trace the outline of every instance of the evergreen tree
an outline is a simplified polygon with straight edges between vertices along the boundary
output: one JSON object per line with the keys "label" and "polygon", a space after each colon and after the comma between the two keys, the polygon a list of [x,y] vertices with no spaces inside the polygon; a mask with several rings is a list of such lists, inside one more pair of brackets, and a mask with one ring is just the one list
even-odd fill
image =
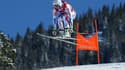
{"label": "evergreen tree", "polygon": [[0,32],[0,69],[3,70],[9,70],[7,69],[11,70],[15,70],[15,64],[16,52],[15,48],[12,47],[15,45],[12,44],[10,38],[8,38],[8,36],[2,32]]}
{"label": "evergreen tree", "polygon": [[16,56],[17,54],[16,59],[16,70],[23,70],[23,66],[22,68],[23,64],[22,59],[23,61],[22,55],[23,55],[21,50],[23,45],[22,42],[23,44],[23,39],[19,33],[17,33],[16,39],[14,43],[14,47],[15,46],[17,51]]}

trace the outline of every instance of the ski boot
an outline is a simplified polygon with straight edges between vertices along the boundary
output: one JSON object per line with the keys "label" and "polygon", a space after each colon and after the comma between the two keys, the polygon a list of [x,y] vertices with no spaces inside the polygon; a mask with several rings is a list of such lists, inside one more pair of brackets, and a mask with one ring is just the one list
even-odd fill
{"label": "ski boot", "polygon": [[68,28],[66,29],[64,29],[64,33],[63,37],[66,38],[72,37],[71,36],[71,35],[69,31],[71,29]]}
{"label": "ski boot", "polygon": [[57,36],[57,30],[53,30],[52,33],[53,36]]}
{"label": "ski boot", "polygon": [[71,33],[73,33],[73,26],[70,26],[69,31]]}

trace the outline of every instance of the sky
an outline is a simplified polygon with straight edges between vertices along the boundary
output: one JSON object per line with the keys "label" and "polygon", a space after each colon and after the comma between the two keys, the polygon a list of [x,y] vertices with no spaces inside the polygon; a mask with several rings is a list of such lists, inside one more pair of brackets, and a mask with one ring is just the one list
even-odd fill
{"label": "sky", "polygon": [[[18,31],[23,37],[25,33],[27,27],[29,27],[32,29],[30,30],[35,30],[35,28],[40,24],[38,23],[43,22],[44,24],[44,28],[46,28],[47,30],[48,25],[52,24],[52,11],[53,7],[52,4],[52,0],[0,0],[0,31],[2,31],[9,35],[9,36],[14,38],[16,35]],[[113,4],[117,6],[121,3],[125,3],[125,0],[65,0],[67,1],[73,6],[76,11],[77,15],[79,15],[83,13],[87,12],[88,8],[92,8],[93,11],[97,11],[102,8],[103,5],[107,5],[111,8]]]}

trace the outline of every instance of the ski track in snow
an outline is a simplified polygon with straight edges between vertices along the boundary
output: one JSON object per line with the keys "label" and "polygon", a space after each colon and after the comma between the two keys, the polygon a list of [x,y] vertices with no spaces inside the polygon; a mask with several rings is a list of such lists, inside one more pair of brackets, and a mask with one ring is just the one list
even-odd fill
{"label": "ski track in snow", "polygon": [[52,68],[44,69],[41,70],[125,70],[125,63],[109,63],[107,64],[97,64],[93,65],[95,64],[91,65],[87,65],[75,66],[71,66],[67,67],[69,66],[63,67]]}

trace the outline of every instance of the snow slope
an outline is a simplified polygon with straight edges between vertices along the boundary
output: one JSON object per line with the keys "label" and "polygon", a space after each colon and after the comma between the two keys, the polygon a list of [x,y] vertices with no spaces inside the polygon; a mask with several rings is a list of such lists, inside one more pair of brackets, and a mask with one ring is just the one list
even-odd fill
{"label": "snow slope", "polygon": [[108,64],[102,64],[88,65],[76,66],[64,67],[60,67],[47,69],[42,69],[45,70],[125,70],[125,63],[110,63]]}

